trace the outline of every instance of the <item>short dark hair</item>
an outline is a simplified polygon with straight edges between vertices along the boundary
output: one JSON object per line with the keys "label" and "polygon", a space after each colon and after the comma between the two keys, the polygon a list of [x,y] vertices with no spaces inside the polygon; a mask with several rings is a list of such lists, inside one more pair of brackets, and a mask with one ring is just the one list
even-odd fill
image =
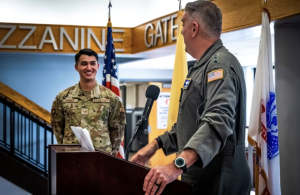
{"label": "short dark hair", "polygon": [[197,19],[204,24],[205,28],[203,29],[203,33],[208,37],[220,37],[222,30],[222,14],[220,9],[213,3],[209,1],[205,0],[198,0],[196,1],[187,3],[185,7],[185,11],[189,13],[189,14],[192,18]]}
{"label": "short dark hair", "polygon": [[75,56],[75,60],[76,64],[77,64],[80,57],[82,55],[95,56],[97,63],[98,61],[98,54],[94,51],[92,49],[86,48],[85,49],[81,49]]}

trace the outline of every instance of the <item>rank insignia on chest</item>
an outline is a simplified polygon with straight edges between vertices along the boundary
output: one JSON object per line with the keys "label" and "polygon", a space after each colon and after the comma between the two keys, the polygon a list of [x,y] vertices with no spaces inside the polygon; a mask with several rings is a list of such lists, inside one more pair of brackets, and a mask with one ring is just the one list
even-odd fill
{"label": "rank insignia on chest", "polygon": [[189,86],[192,80],[191,78],[187,78],[185,81],[183,88],[184,89],[188,89]]}
{"label": "rank insignia on chest", "polygon": [[81,114],[84,115],[88,115],[88,109],[86,108],[82,108]]}
{"label": "rank insignia on chest", "polygon": [[218,53],[216,54],[214,54],[212,58],[212,60],[214,64],[218,64],[219,62],[219,57]]}
{"label": "rank insignia on chest", "polygon": [[219,69],[208,73],[208,83],[215,80],[222,79],[223,77],[223,69]]}

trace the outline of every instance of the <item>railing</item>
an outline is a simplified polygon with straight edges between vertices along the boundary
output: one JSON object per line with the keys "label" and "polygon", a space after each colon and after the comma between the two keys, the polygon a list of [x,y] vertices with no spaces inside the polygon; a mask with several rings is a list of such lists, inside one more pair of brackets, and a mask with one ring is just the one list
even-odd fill
{"label": "railing", "polygon": [[4,95],[0,93],[0,150],[10,156],[31,168],[47,177],[48,173],[48,144],[56,144],[52,130],[51,126],[46,122],[37,116],[16,103]]}

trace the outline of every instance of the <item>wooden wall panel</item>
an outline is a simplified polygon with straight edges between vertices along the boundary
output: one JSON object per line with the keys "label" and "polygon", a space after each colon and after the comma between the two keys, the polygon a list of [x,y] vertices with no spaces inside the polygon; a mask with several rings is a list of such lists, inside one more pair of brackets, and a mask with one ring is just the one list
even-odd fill
{"label": "wooden wall panel", "polygon": [[[167,35],[167,39],[166,43],[162,43],[160,38],[157,39],[157,43],[156,46],[149,47],[151,48],[146,47],[144,39],[145,29],[148,23],[152,23],[154,27],[154,29],[149,28],[148,33],[148,37],[147,41],[149,44],[150,40],[149,34],[155,34],[156,32],[157,25],[157,21],[161,21],[163,18],[170,17],[175,14],[177,14],[177,12],[173,12],[173,13],[166,15],[138,26],[133,29],[133,37],[134,37],[132,45],[133,45],[133,53],[137,53],[149,50],[155,49],[176,43],[176,40],[174,41],[171,40],[171,19],[167,22],[168,28]],[[164,37],[165,22],[161,22],[162,32],[163,30],[163,35]],[[175,25],[178,23],[177,18],[173,19],[173,25]],[[177,29],[173,30],[174,35],[173,36],[177,37]]]}
{"label": "wooden wall panel", "polygon": [[253,26],[258,25],[261,23],[261,5],[260,0],[233,0],[229,2],[225,0],[217,0],[213,2],[221,9],[223,16],[223,20],[222,33],[227,32]]}
{"label": "wooden wall panel", "polygon": [[300,14],[300,1],[298,0],[268,0],[266,6],[269,11],[271,15],[271,19],[274,20],[298,14]]}
{"label": "wooden wall panel", "polygon": [[[0,53],[1,51],[12,52],[28,52],[51,53],[77,53],[81,48],[81,29],[84,28],[84,48],[88,47],[87,43],[88,29],[89,28],[91,29],[101,44],[103,44],[105,50],[106,36],[107,36],[106,27],[77,26],[65,25],[55,25],[33,24],[14,24],[0,23],[0,25],[11,25],[16,26],[15,30],[3,44],[4,45],[14,45],[18,47],[15,49],[0,48]],[[117,32],[113,32],[113,38],[118,39],[122,38],[124,42],[115,42],[115,48],[124,49],[124,52],[115,52],[117,53],[132,54],[132,28],[112,28],[115,29],[122,29],[125,31],[121,33]],[[63,27],[69,36],[71,40],[75,43],[75,28],[78,28],[78,49],[75,51],[64,35],[63,37],[63,50],[60,50],[60,27]],[[54,50],[53,43],[44,43],[42,49],[38,49],[40,44],[45,31],[46,27],[50,27],[54,37],[58,50]],[[37,49],[22,49],[18,48],[19,43],[23,40],[30,30],[28,29],[20,29],[19,26],[34,26],[37,28],[34,32],[29,38],[24,45],[31,46],[36,46]],[[106,51],[102,51],[100,49],[93,38],[91,36],[91,48],[98,53],[103,53]],[[0,42],[6,35],[10,29],[0,27]],[[105,31],[105,39],[102,41],[102,32],[103,28]],[[46,40],[50,40],[49,32],[46,37]]]}

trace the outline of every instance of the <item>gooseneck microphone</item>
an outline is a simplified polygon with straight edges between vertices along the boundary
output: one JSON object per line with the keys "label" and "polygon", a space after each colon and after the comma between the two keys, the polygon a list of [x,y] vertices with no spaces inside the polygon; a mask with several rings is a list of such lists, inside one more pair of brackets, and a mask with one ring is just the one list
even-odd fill
{"label": "gooseneck microphone", "polygon": [[147,99],[145,107],[143,111],[143,113],[136,125],[134,134],[131,139],[126,149],[125,159],[128,161],[129,152],[131,148],[131,146],[138,133],[139,133],[140,137],[142,134],[142,130],[144,129],[144,125],[148,123],[144,122],[147,121],[153,105],[153,102],[158,98],[160,91],[159,87],[158,87],[154,85],[151,85],[147,87],[146,94],[145,94]]}

